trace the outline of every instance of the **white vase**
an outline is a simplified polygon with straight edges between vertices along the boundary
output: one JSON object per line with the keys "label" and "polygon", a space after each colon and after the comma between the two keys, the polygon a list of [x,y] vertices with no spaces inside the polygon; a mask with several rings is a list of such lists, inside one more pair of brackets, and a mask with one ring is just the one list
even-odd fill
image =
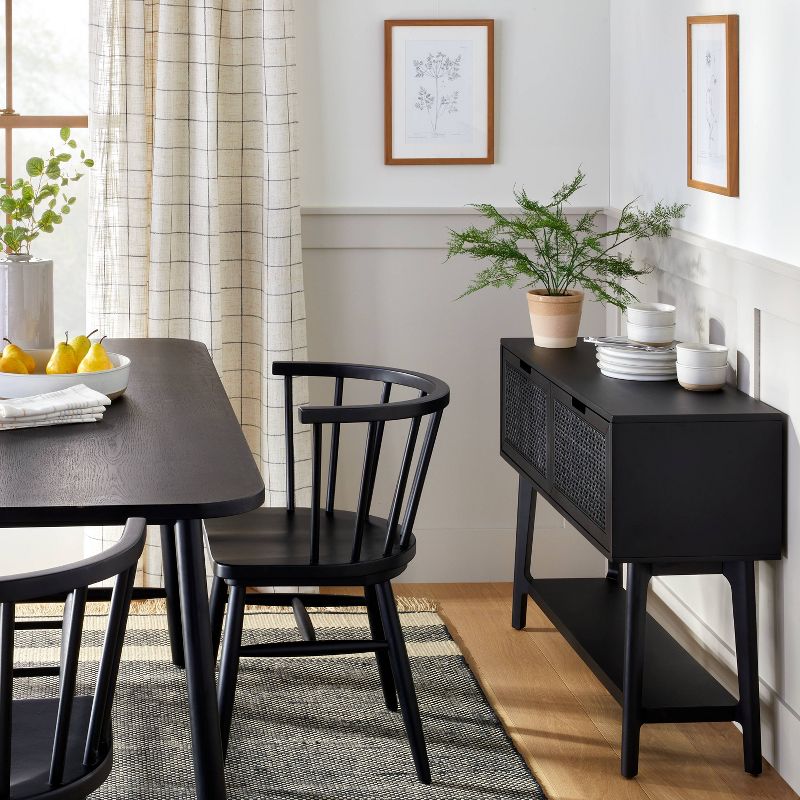
{"label": "white vase", "polygon": [[53,348],[54,342],[53,262],[22,254],[5,254],[0,259],[0,337],[5,337],[23,348]]}

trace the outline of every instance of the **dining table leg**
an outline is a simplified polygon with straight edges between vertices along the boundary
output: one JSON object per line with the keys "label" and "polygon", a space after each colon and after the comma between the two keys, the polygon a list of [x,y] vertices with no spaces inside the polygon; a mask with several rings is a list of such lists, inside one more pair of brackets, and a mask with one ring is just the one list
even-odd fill
{"label": "dining table leg", "polygon": [[167,620],[173,664],[181,669],[185,666],[178,578],[175,533],[175,527],[174,523],[160,525],[160,537],[164,588],[166,596],[166,604]]}
{"label": "dining table leg", "polygon": [[176,523],[175,533],[186,673],[189,698],[193,757],[197,800],[225,800],[224,762],[214,671],[214,661],[204,558],[203,526],[201,520],[181,520]]}

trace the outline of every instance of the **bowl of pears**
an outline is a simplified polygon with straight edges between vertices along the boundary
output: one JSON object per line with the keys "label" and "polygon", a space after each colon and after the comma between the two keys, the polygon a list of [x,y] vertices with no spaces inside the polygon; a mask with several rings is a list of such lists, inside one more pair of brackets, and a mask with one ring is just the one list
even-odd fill
{"label": "bowl of pears", "polygon": [[0,398],[9,399],[34,395],[60,390],[74,385],[83,384],[107,396],[112,400],[122,395],[128,385],[130,361],[126,356],[107,351],[103,344],[104,337],[94,342],[89,338],[98,332],[93,331],[87,335],[74,336],[71,340],[68,335],[52,349],[23,349],[7,339],[0,360]]}

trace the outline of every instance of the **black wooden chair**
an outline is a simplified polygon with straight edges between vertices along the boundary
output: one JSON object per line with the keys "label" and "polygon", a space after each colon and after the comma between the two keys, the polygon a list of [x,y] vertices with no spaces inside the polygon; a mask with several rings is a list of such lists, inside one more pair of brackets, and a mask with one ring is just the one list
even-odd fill
{"label": "black wooden chair", "polygon": [[[415,554],[414,523],[442,414],[449,401],[449,386],[434,377],[397,369],[352,364],[282,362],[273,364],[273,373],[285,377],[286,486],[287,508],[262,508],[242,516],[205,521],[215,572],[211,601],[212,627],[218,649],[226,601],[228,605],[218,688],[223,744],[227,750],[240,657],[305,656],[374,652],[387,708],[397,711],[397,695],[419,780],[430,784],[430,769],[408,657],[390,581],[404,571]],[[292,382],[294,376],[335,378],[333,406],[301,406],[298,419],[312,427],[312,479],[310,508],[295,508]],[[242,646],[245,601],[263,604],[292,604],[303,641]],[[336,510],[335,499],[341,425],[367,423],[366,447],[356,512]],[[372,639],[318,641],[305,605],[366,605]],[[386,424],[408,422],[408,433],[392,501],[386,518],[370,515],[380,453]],[[264,594],[246,596],[247,586],[312,585],[362,586],[365,596]],[[380,403],[372,405],[342,405],[345,379],[382,382]],[[321,508],[323,428],[331,425],[325,507]],[[397,385],[416,389],[414,398],[390,402],[392,387]],[[422,446],[417,450],[416,443],[424,419],[427,425]],[[406,502],[406,490],[413,468],[414,472]]]}
{"label": "black wooden chair", "polygon": [[[110,773],[112,762],[111,712],[137,562],[144,546],[145,519],[129,519],[119,543],[100,554],[68,566],[0,578],[0,800],[40,799],[44,800],[84,800],[103,783]],[[76,682],[88,586],[116,576],[107,625],[93,696],[76,696]],[[59,666],[14,667],[14,630],[62,627],[61,657]],[[47,620],[15,620],[15,604],[66,597],[63,621],[55,624]],[[14,678],[58,676],[58,696],[53,698],[12,699]]]}

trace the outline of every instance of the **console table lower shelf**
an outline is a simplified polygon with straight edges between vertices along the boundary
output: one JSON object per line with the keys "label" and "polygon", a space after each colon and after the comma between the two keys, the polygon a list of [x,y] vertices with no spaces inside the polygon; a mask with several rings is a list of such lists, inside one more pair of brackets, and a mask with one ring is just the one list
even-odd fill
{"label": "console table lower shelf", "polygon": [[[530,582],[530,596],[618,702],[623,703],[626,597],[626,590],[613,578],[568,579],[535,579]],[[727,721],[735,719],[737,700],[712,676],[657,622],[647,613],[642,694],[642,722]]]}

